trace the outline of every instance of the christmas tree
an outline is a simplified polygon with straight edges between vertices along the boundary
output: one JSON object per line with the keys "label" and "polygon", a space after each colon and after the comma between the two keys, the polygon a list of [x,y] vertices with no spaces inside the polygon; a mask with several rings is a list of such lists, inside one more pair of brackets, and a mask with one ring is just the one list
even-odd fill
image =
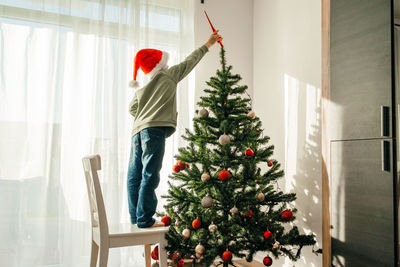
{"label": "christmas tree", "polygon": [[166,248],[170,257],[179,265],[183,264],[182,259],[190,258],[193,262],[209,266],[215,263],[225,266],[233,265],[232,257],[243,258],[250,262],[257,251],[265,251],[264,265],[268,266],[272,265],[273,257],[286,256],[293,260],[299,259],[301,247],[316,244],[314,235],[302,235],[293,224],[296,210],[292,204],[296,197],[295,193],[282,193],[277,185],[277,180],[284,175],[279,163],[272,158],[274,146],[268,145],[269,137],[263,136],[262,123],[251,108],[251,99],[245,95],[248,86],[237,84],[241,79],[240,75],[230,73],[233,67],[226,64],[225,49],[221,47],[220,57],[221,69],[217,70],[215,77],[211,77],[207,84],[210,88],[204,90],[208,95],[201,98],[197,105],[202,108],[194,119],[193,133],[187,129],[183,138],[188,141],[187,147],[180,148],[176,157],[178,161],[170,177],[178,182],[169,184],[170,188],[167,196],[162,196],[168,200],[165,208],[168,215],[162,221],[173,221],[166,236],[168,243]]}

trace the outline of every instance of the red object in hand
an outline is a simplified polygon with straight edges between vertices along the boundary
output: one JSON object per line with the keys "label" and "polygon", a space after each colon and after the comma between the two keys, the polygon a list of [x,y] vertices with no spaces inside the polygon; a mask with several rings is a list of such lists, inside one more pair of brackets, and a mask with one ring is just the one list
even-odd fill
{"label": "red object in hand", "polygon": [[158,246],[156,246],[153,250],[151,254],[152,259],[157,260],[159,259],[159,253]]}
{"label": "red object in hand", "polygon": [[195,219],[194,221],[193,219],[192,225],[194,229],[198,229],[201,225],[201,221],[199,219]]}
{"label": "red object in hand", "polygon": [[268,164],[269,167],[272,167],[273,166],[273,162],[271,161],[269,161]]}
{"label": "red object in hand", "polygon": [[247,149],[245,152],[245,156],[254,156],[254,152],[250,149]]}
{"label": "red object in hand", "polygon": [[285,221],[291,221],[293,218],[293,213],[289,210],[284,210],[281,214],[281,218]]}
{"label": "red object in hand", "polygon": [[[204,12],[210,25],[213,32],[217,31],[216,30],[213,26],[205,10],[204,11]],[[219,43],[222,48],[223,46],[223,45],[221,41],[218,41],[218,43]]]}
{"label": "red object in hand", "polygon": [[180,167],[178,165],[174,165],[173,167],[173,171],[176,173],[178,173],[180,171]]}
{"label": "red object in hand", "polygon": [[167,226],[171,225],[172,221],[171,217],[167,215],[166,215],[162,217],[161,222],[164,223],[165,226]]}
{"label": "red object in hand", "polygon": [[228,180],[231,176],[232,175],[228,172],[230,171],[224,170],[223,170],[219,172],[218,176],[220,180],[224,182]]}
{"label": "red object in hand", "polygon": [[263,264],[266,266],[271,266],[272,264],[272,258],[268,256],[263,259]]}
{"label": "red object in hand", "polygon": [[232,252],[228,251],[224,251],[222,256],[223,260],[227,261],[231,261],[232,257]]}
{"label": "red object in hand", "polygon": [[264,235],[265,239],[269,240],[272,239],[272,238],[273,235],[271,231],[267,231],[263,233],[265,234]]}
{"label": "red object in hand", "polygon": [[245,217],[252,218],[253,214],[253,213],[250,209],[249,213],[244,214]]}
{"label": "red object in hand", "polygon": [[183,162],[179,160],[179,162],[178,160],[176,165],[179,166],[180,170],[184,170],[186,168],[186,164]]}
{"label": "red object in hand", "polygon": [[181,259],[177,262],[177,267],[183,267],[184,263],[184,261],[185,260]]}

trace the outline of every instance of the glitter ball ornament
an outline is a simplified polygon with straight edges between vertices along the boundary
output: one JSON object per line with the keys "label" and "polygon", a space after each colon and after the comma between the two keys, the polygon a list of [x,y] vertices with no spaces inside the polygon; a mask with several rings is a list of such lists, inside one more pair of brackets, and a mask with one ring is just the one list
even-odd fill
{"label": "glitter ball ornament", "polygon": [[158,246],[156,246],[151,253],[151,255],[152,259],[157,260],[159,259],[159,251]]}
{"label": "glitter ball ornament", "polygon": [[204,118],[208,117],[209,113],[207,109],[204,108],[199,111],[199,116]]}
{"label": "glitter ball ornament", "polygon": [[259,192],[256,197],[258,198],[256,199],[260,202],[264,201],[265,197],[265,195],[261,192]]}
{"label": "glitter ball ornament", "polygon": [[226,145],[230,143],[230,137],[228,135],[224,134],[220,136],[219,139],[219,143],[222,145]]}
{"label": "glitter ball ornament", "polygon": [[254,111],[252,110],[248,112],[247,117],[250,119],[254,119],[256,115]]}
{"label": "glitter ball ornament", "polygon": [[195,219],[194,221],[193,219],[192,226],[195,230],[196,229],[200,228],[201,224],[201,221],[199,219]]}
{"label": "glitter ball ornament", "polygon": [[263,259],[263,264],[266,266],[271,266],[272,264],[272,258],[268,256]]}
{"label": "glitter ball ornament", "polygon": [[198,254],[202,255],[205,251],[205,247],[203,245],[199,244],[195,247],[195,252]]}
{"label": "glitter ball ornament", "polygon": [[203,182],[207,182],[210,178],[210,177],[209,173],[204,173],[201,175],[201,179]]}
{"label": "glitter ball ornament", "polygon": [[250,149],[247,149],[245,152],[245,156],[252,157],[250,156],[254,156],[254,152]]}
{"label": "glitter ball ornament", "polygon": [[291,221],[293,218],[293,213],[289,210],[284,210],[281,214],[281,218],[285,221]]}
{"label": "glitter ball ornament", "polygon": [[227,262],[231,261],[232,257],[232,252],[228,251],[224,251],[226,252],[223,252],[222,257],[224,261],[229,261]]}
{"label": "glitter ball ornament", "polygon": [[189,229],[187,229],[187,228],[182,231],[182,236],[185,238],[189,238],[191,233]]}
{"label": "glitter ball ornament", "polygon": [[209,228],[208,228],[211,233],[215,232],[215,230],[216,232],[218,228],[217,225],[216,225],[213,223],[209,225]]}
{"label": "glitter ball ornament", "polygon": [[235,205],[234,207],[230,209],[230,213],[233,215],[237,214],[238,213],[238,209]]}
{"label": "glitter ball ornament", "polygon": [[269,167],[272,167],[273,166],[273,162],[272,161],[268,161],[268,163],[267,163]]}
{"label": "glitter ball ornament", "polygon": [[221,170],[218,175],[219,179],[224,182],[230,179],[231,175],[229,171],[225,170]]}
{"label": "glitter ball ornament", "polygon": [[178,165],[174,165],[173,167],[173,171],[176,173],[180,172],[180,167]]}
{"label": "glitter ball ornament", "polygon": [[164,223],[165,226],[167,226],[171,225],[172,221],[171,217],[167,215],[166,215],[162,217],[161,222]]}
{"label": "glitter ball ornament", "polygon": [[268,231],[264,232],[264,238],[267,240],[271,240],[273,236],[272,232],[271,231]]}
{"label": "glitter ball ornament", "polygon": [[210,196],[206,196],[202,199],[201,203],[204,208],[208,208],[212,206],[213,202],[213,200]]}

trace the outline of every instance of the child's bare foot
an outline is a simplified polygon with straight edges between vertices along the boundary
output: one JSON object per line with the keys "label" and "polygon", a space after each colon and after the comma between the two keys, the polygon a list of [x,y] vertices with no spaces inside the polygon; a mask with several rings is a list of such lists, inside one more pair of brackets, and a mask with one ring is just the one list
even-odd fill
{"label": "child's bare foot", "polygon": [[155,221],[153,225],[149,227],[164,227],[165,226],[164,223],[157,221]]}

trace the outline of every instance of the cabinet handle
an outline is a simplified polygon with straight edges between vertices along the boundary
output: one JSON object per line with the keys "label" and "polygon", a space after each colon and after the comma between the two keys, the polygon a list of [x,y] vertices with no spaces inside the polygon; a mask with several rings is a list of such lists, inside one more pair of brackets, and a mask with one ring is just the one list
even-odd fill
{"label": "cabinet handle", "polygon": [[390,110],[389,106],[381,106],[381,136],[385,137],[389,137],[390,135]]}
{"label": "cabinet handle", "polygon": [[382,159],[382,171],[390,172],[390,142],[388,141],[383,140],[381,141]]}

